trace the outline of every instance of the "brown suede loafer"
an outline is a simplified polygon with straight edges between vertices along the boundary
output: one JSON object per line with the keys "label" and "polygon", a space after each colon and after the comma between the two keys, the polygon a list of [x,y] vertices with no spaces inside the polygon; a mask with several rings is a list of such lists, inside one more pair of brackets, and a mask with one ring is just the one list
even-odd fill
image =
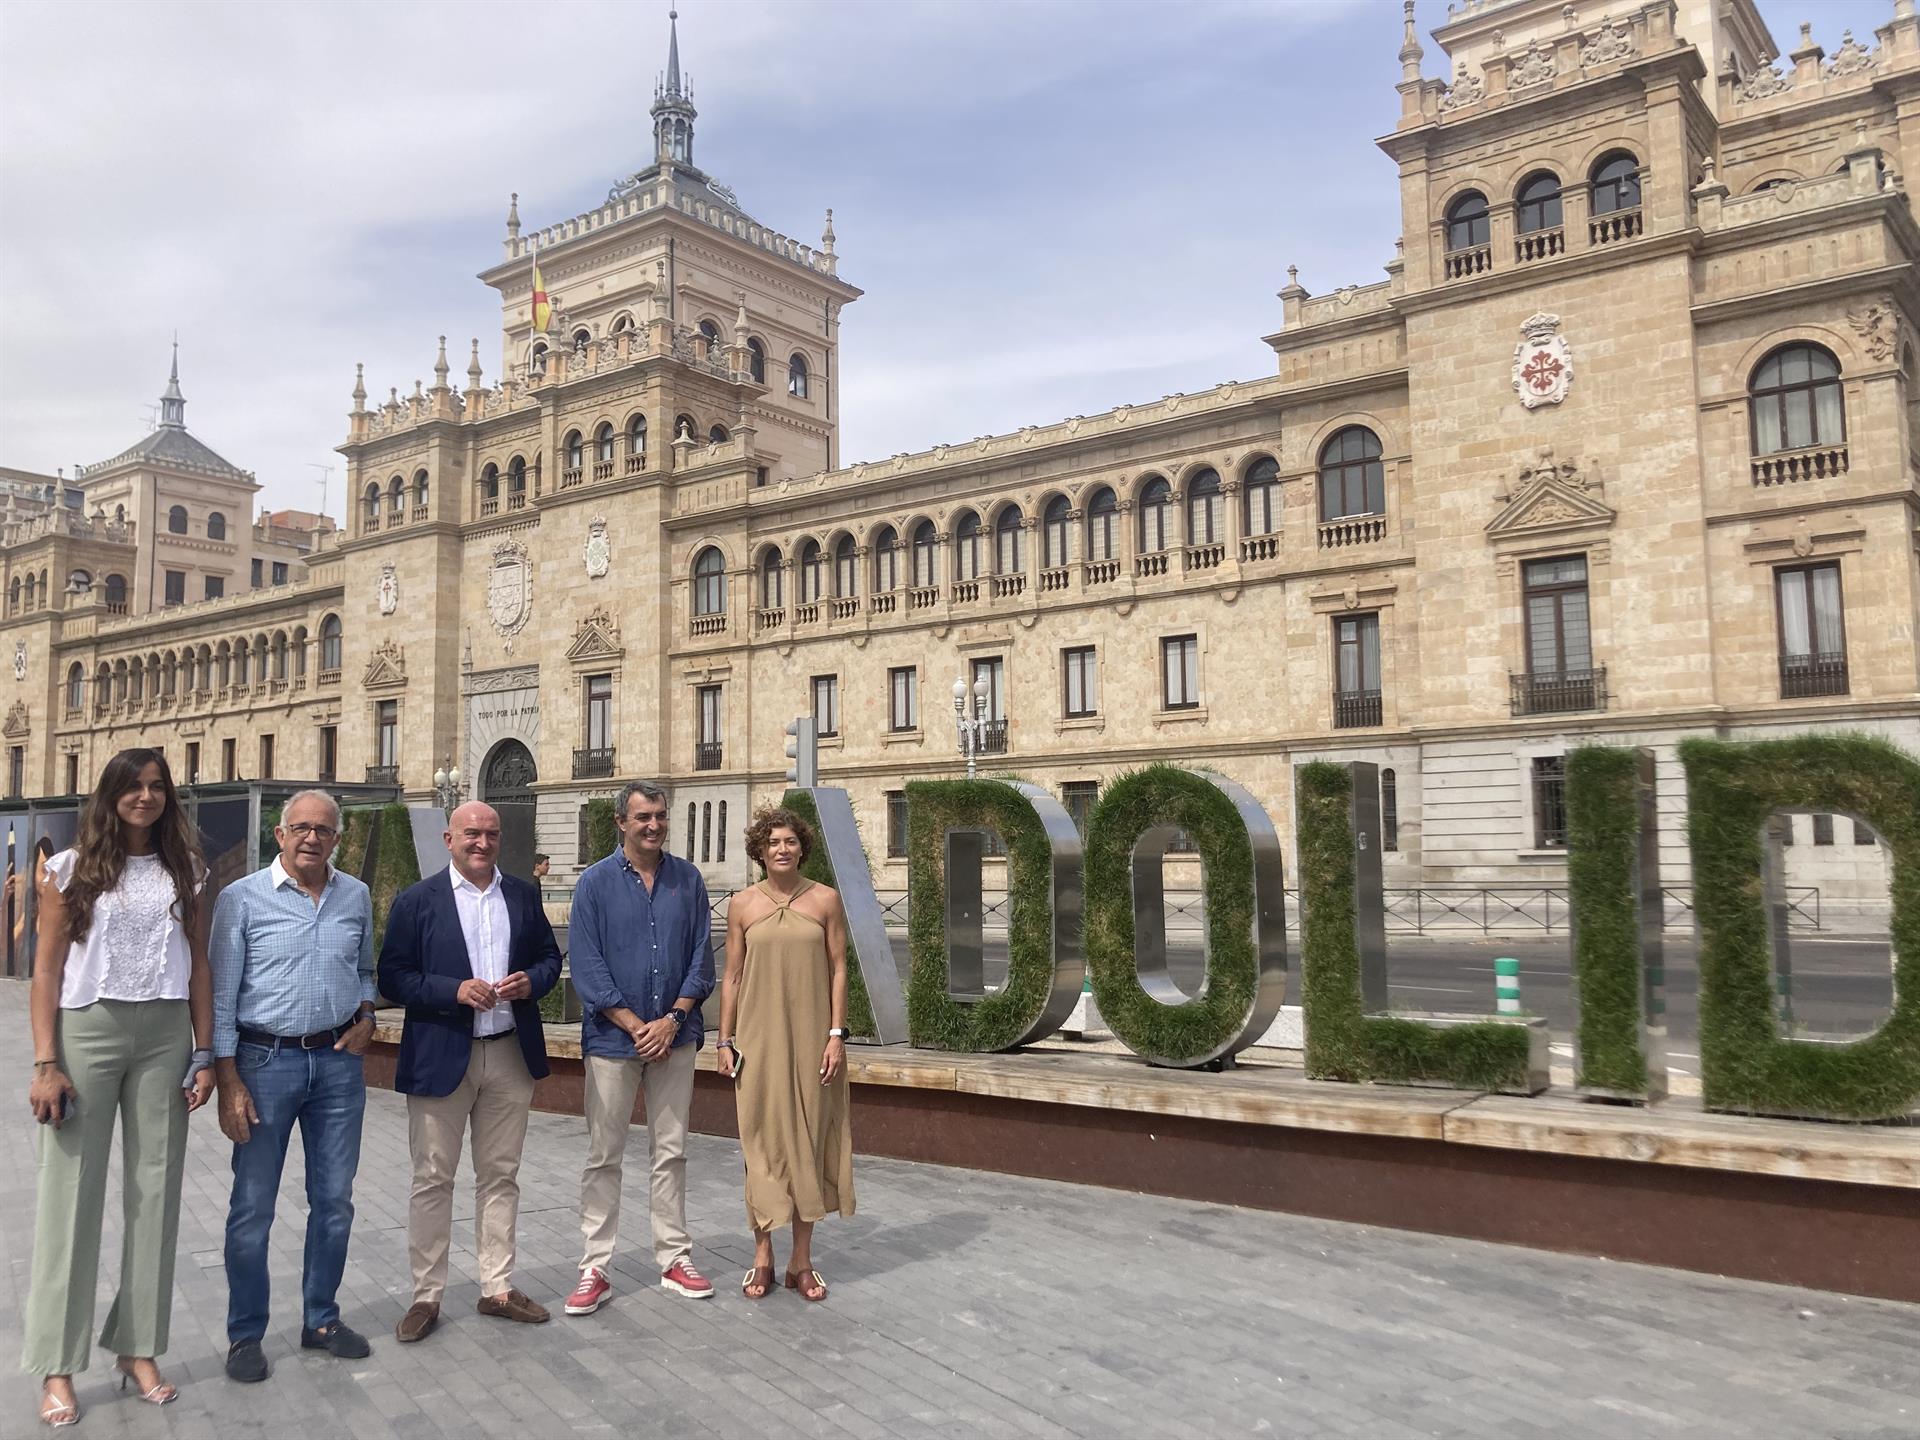
{"label": "brown suede loafer", "polygon": [[396,1339],[402,1343],[414,1343],[424,1339],[437,1327],[440,1315],[440,1307],[437,1303],[417,1302],[410,1307],[396,1327]]}
{"label": "brown suede loafer", "polygon": [[478,1303],[478,1313],[527,1324],[546,1323],[550,1317],[549,1310],[516,1289],[511,1289],[499,1295],[482,1297]]}

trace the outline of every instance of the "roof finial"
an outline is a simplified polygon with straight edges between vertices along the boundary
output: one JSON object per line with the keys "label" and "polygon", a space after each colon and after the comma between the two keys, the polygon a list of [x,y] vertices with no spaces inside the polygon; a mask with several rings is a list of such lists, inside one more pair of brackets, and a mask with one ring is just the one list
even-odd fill
{"label": "roof finial", "polygon": [[1404,37],[1398,56],[1403,69],[1403,81],[1417,81],[1420,77],[1420,67],[1424,52],[1417,39],[1415,20],[1415,0],[1404,0],[1403,7]]}
{"label": "roof finial", "polygon": [[482,384],[483,374],[481,363],[478,352],[478,341],[477,337],[472,340],[472,351],[468,369],[469,387],[470,392],[479,390]]}
{"label": "roof finial", "polygon": [[439,339],[438,355],[434,367],[434,372],[436,376],[436,389],[443,390],[447,388],[447,380],[450,368],[448,363],[446,351],[446,338],[443,334]]}
{"label": "roof finial", "polygon": [[749,323],[745,290],[736,291],[738,306],[734,323],[734,342],[736,346],[745,347]]}
{"label": "roof finial", "polygon": [[364,411],[367,394],[364,384],[364,363],[356,363],[356,380],[352,395],[354,402],[354,413],[360,413]]}
{"label": "roof finial", "polygon": [[510,205],[506,223],[509,238],[517,238],[520,230],[520,220],[517,209],[517,191],[510,194]]}
{"label": "roof finial", "polygon": [[184,429],[184,397],[179,385],[178,366],[178,343],[176,331],[173,343],[172,362],[168,384],[161,397],[159,423],[161,427]]}
{"label": "roof finial", "polygon": [[823,253],[830,256],[834,254],[834,248],[836,237],[833,225],[833,210],[829,207],[826,212],[822,244]]}
{"label": "roof finial", "polygon": [[676,96],[681,93],[681,79],[677,40],[677,9],[670,9],[670,45],[665,86],[667,95]]}

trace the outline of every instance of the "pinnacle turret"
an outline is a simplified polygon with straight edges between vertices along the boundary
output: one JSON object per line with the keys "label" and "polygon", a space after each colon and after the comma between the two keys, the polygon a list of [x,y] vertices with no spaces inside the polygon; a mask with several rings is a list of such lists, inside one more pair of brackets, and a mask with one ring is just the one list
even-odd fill
{"label": "pinnacle turret", "polygon": [[173,355],[169,381],[160,399],[159,425],[167,428],[184,429],[184,396],[180,388],[178,370],[178,345],[177,337],[173,343]]}
{"label": "pinnacle turret", "polygon": [[682,83],[677,38],[677,11],[670,11],[670,36],[668,62],[664,80],[656,88],[656,99],[651,111],[654,121],[657,163],[664,165],[678,164],[691,167],[693,123],[697,113],[692,101],[690,84]]}

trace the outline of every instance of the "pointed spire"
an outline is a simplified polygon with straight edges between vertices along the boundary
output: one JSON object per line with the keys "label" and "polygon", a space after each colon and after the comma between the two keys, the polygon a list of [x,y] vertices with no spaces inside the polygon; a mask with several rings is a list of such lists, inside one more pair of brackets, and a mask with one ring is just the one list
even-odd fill
{"label": "pointed spire", "polygon": [[367,393],[364,383],[364,363],[357,363],[355,384],[352,393],[355,414],[364,412]]}
{"label": "pointed spire", "polygon": [[693,124],[697,113],[692,103],[690,85],[683,83],[678,52],[677,9],[670,12],[670,35],[668,64],[664,81],[656,84],[656,99],[651,111],[654,122],[656,145],[656,163],[664,167],[678,164],[691,167]]}
{"label": "pointed spire", "polygon": [[478,338],[473,338],[472,343],[472,349],[469,367],[467,372],[469,380],[469,392],[478,391],[482,385],[483,373],[480,358],[478,352]]}
{"label": "pointed spire", "polygon": [[517,208],[517,191],[510,194],[510,204],[506,222],[508,238],[517,238],[520,232],[520,220]]}
{"label": "pointed spire", "polygon": [[434,367],[436,379],[435,390],[447,390],[447,381],[450,370],[446,352],[446,338],[443,334],[439,339],[438,355]]}
{"label": "pointed spire", "polygon": [[1417,38],[1415,22],[1415,0],[1404,0],[1403,7],[1404,37],[1402,46],[1398,54],[1403,73],[1403,82],[1418,81],[1420,77],[1420,67],[1424,52]]}
{"label": "pointed spire", "polygon": [[670,42],[668,64],[666,79],[666,93],[671,96],[678,96],[681,92],[680,66],[677,39],[677,9],[670,10]]}
{"label": "pointed spire", "polygon": [[734,342],[737,347],[745,347],[749,323],[746,302],[746,292],[737,290],[738,307],[734,323]]}
{"label": "pointed spire", "polygon": [[159,423],[162,427],[184,429],[184,397],[179,385],[178,364],[178,344],[177,333],[173,343],[173,355],[169,381],[160,399],[160,414]]}
{"label": "pointed spire", "polygon": [[822,250],[825,255],[831,256],[835,253],[834,249],[836,238],[833,222],[833,209],[828,207],[825,214],[825,222],[822,240]]}

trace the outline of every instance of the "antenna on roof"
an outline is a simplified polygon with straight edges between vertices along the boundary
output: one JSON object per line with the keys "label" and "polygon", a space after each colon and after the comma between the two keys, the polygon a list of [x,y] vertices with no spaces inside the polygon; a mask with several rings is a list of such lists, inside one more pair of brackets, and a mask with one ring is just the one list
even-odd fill
{"label": "antenna on roof", "polygon": [[150,433],[158,427],[159,404],[143,405],[145,428]]}
{"label": "antenna on roof", "polygon": [[326,503],[327,488],[334,468],[331,464],[322,464],[314,462],[308,462],[308,467],[321,471],[321,478],[319,482],[321,494],[319,512],[323,516],[327,514]]}

